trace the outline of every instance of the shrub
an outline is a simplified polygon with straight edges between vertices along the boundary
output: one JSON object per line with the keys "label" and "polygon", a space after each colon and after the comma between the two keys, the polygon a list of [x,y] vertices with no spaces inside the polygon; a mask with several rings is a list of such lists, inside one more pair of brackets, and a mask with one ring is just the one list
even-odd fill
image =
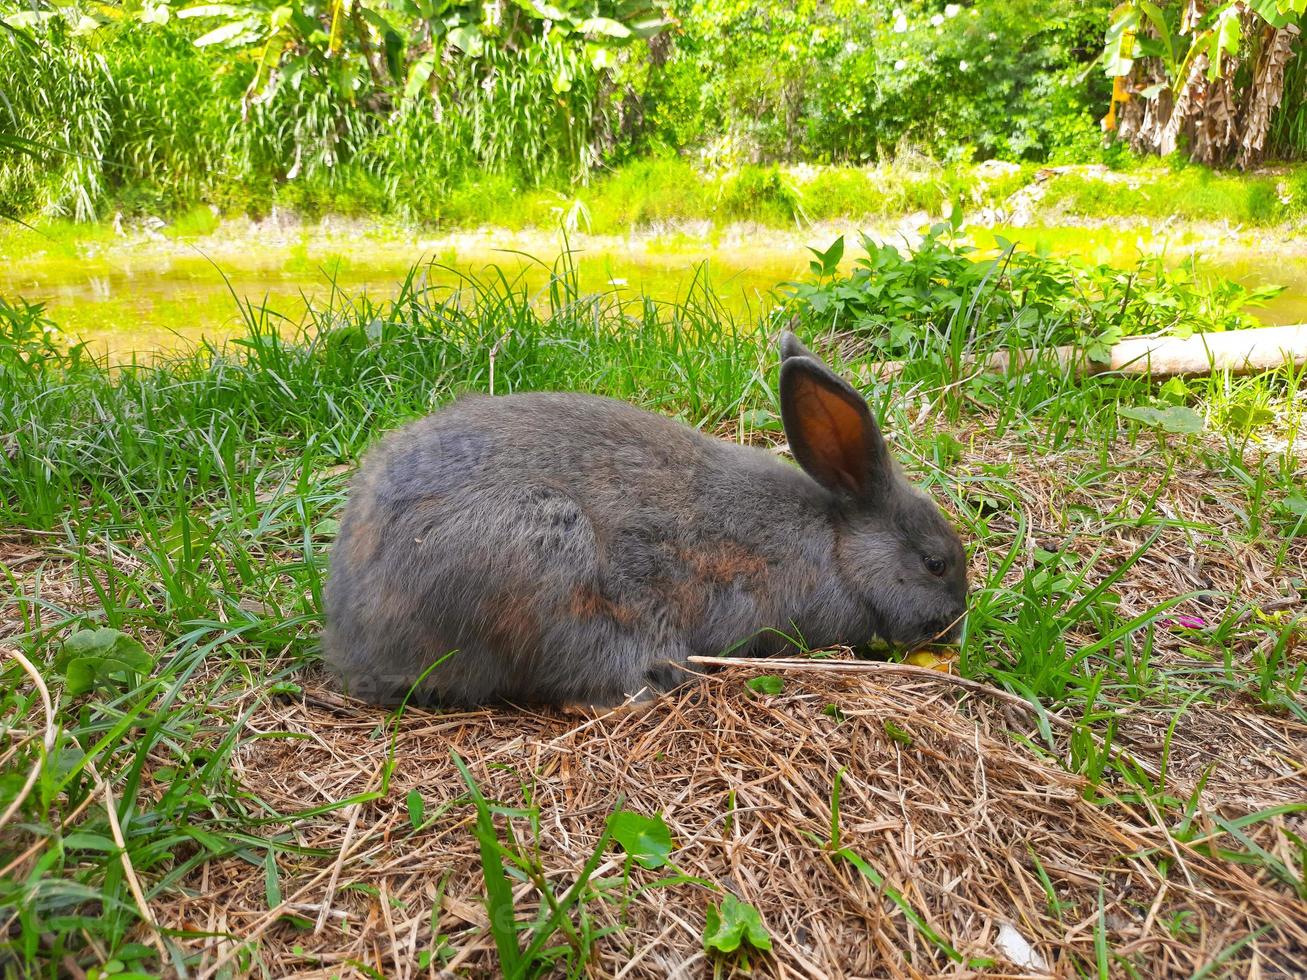
{"label": "shrub", "polygon": [[798,191],[785,175],[776,167],[745,166],[723,182],[718,202],[717,213],[722,220],[750,220],[773,224],[782,224],[798,220],[803,214]]}
{"label": "shrub", "polygon": [[1250,288],[1202,273],[1195,258],[1172,270],[1156,257],[1141,258],[1132,269],[1123,269],[1023,251],[1000,238],[998,256],[982,256],[959,236],[960,216],[953,224],[936,224],[908,254],[863,235],[864,253],[848,276],[837,271],[844,247],[842,238],[812,263],[813,280],[788,284],[791,309],[811,331],[834,329],[858,334],[883,356],[904,358],[939,344],[968,346],[981,334],[1024,348],[1077,343],[1097,357],[1121,336],[1169,332],[1177,335],[1258,326],[1248,309],[1280,293],[1279,287]]}
{"label": "shrub", "polygon": [[[1070,141],[1077,155],[1099,152],[1096,106],[1106,103],[1108,83],[1097,74],[1082,78],[1084,67],[1097,56],[1111,4],[1104,2],[1012,0],[981,5],[908,0],[893,7],[840,0],[829,3],[709,3],[704,0],[685,0],[677,7],[683,25],[665,72],[674,76],[684,112],[697,112],[699,130],[729,132],[747,142],[756,158],[862,162],[890,158],[905,140],[951,159],[992,156],[1045,159]],[[686,62],[695,65],[702,84],[696,99],[682,79]]]}

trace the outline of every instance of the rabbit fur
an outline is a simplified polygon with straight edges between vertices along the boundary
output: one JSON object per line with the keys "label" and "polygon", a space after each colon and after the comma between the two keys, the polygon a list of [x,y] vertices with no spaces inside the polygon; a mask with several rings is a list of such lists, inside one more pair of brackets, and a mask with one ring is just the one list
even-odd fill
{"label": "rabbit fur", "polygon": [[565,392],[463,397],[390,435],[369,452],[353,483],[331,556],[325,600],[324,656],[351,694],[377,703],[397,703],[408,692],[424,703],[474,705],[495,702],[610,705],[672,688],[689,676],[680,668],[691,655],[772,655],[803,646],[858,645],[877,636],[899,646],[956,637],[965,612],[966,562],[960,538],[933,502],[903,478],[863,397],[788,333],[781,338],[781,418],[798,468],[762,450],[712,438],[680,423],[607,398]]}

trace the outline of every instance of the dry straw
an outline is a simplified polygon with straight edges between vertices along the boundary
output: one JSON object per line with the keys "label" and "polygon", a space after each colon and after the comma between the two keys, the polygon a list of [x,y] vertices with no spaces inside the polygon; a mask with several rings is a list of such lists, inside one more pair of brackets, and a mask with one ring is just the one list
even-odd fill
{"label": "dry straw", "polygon": [[[1059,976],[1094,961],[1097,936],[1149,977],[1187,976],[1251,933],[1266,930],[1236,951],[1230,961],[1268,976],[1295,976],[1307,970],[1307,905],[1252,871],[1169,839],[1141,806],[1086,801],[1087,785],[1003,734],[1014,724],[1007,701],[956,687],[943,678],[889,676],[836,664],[785,670],[781,695],[756,695],[743,683],[759,671],[748,664],[726,670],[645,707],[584,717],[499,710],[444,716],[415,712],[404,719],[394,746],[395,779],[386,798],[295,824],[295,842],[341,856],[317,859],[283,853],[279,862],[288,911],[326,927],[304,930],[268,913],[262,876],[237,857],[211,864],[189,884],[188,897],[156,908],[161,927],[226,934],[184,942],[220,971],[241,944],[256,940],[258,961],[273,975],[336,973],[354,960],[390,976],[418,976],[417,955],[432,944],[430,905],[442,893],[439,927],[461,969],[490,976],[497,970],[470,807],[449,753],[463,755],[486,796],[507,805],[539,807],[542,861],[559,892],[572,883],[615,806],[662,815],[673,834],[677,867],[756,904],[774,940],[774,953],[751,964],[763,976],[1029,975],[1032,962]],[[378,712],[311,685],[303,700],[266,703],[249,724],[300,736],[246,741],[235,760],[244,783],[283,813],[372,789],[391,749]],[[657,977],[712,975],[700,938],[710,890],[685,884],[641,892],[627,911],[624,929],[602,940],[588,970],[595,976]],[[959,964],[923,935],[881,889],[828,849],[833,781],[841,769],[840,843],[866,860],[964,959]],[[404,802],[410,788],[422,793],[428,811],[450,808],[428,831],[412,833]],[[1034,949],[1024,971],[1006,959],[999,931],[1022,936]],[[1262,845],[1274,849],[1285,828],[1268,823],[1255,831]],[[519,907],[531,914],[538,896],[527,882],[518,886]],[[1278,735],[1302,742],[1304,727],[1277,720]],[[591,910],[604,924],[617,924],[619,910],[599,903]],[[652,881],[661,873],[637,871],[637,881]]]}

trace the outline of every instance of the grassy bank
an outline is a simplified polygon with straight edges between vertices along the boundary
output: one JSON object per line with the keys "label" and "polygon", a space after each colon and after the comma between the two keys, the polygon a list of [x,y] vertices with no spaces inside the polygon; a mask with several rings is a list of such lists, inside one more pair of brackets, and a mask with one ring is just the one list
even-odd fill
{"label": "grassy bank", "polygon": [[[880,222],[918,215],[940,216],[958,205],[974,220],[1041,224],[1068,224],[1126,220],[1149,224],[1180,222],[1298,231],[1307,217],[1307,164],[1285,164],[1252,174],[1226,174],[1200,166],[1170,167],[1149,160],[1111,168],[1100,165],[1045,168],[1032,164],[944,164],[919,156],[873,166],[746,166],[708,171],[678,157],[634,161],[592,177],[588,182],[529,187],[504,176],[484,175],[463,182],[417,211],[389,212],[368,195],[321,193],[293,184],[282,185],[252,211],[199,204],[120,217],[126,228],[147,227],[166,237],[189,239],[214,232],[225,218],[282,216],[310,222],[333,217],[374,222],[377,227],[444,232],[485,228],[558,230],[603,235],[710,228],[723,229],[742,223],[785,230],[839,222]],[[113,240],[110,224],[74,223],[33,218],[31,222],[53,244]]]}
{"label": "grassy bank", "polygon": [[[1301,428],[1307,408],[1301,372],[1166,384],[1107,376],[1080,384],[1049,363],[1019,378],[960,373],[956,352],[984,353],[1026,339],[1024,319],[994,315],[982,282],[954,319],[900,340],[909,371],[865,389],[912,475],[952,511],[970,545],[976,593],[961,651],[961,673],[993,696],[912,677],[916,697],[802,673],[744,688],[761,666],[723,676],[706,700],[686,693],[641,717],[582,724],[564,714],[387,715],[341,700],[314,670],[325,559],[352,465],[379,434],[464,392],[572,389],[613,395],[734,439],[776,443],[774,323],[740,322],[705,288],[672,305],[584,295],[565,266],[538,296],[505,277],[466,281],[458,294],[427,289],[415,273],[391,303],[338,294],[289,326],[273,310],[249,306],[240,338],[116,369],[50,341],[38,310],[7,306],[0,317],[0,569],[8,586],[0,613],[4,655],[2,807],[11,807],[0,843],[0,961],[19,975],[226,968],[275,974],[302,968],[389,972],[392,955],[486,972],[503,969],[523,932],[539,963],[603,970],[647,947],[677,961],[704,956],[731,971],[743,960],[700,937],[730,892],[757,908],[777,959],[836,969],[866,943],[834,942],[851,921],[877,934],[878,963],[934,972],[965,956],[982,973],[1012,955],[993,936],[1009,920],[1052,961],[1086,974],[1299,969],[1307,882],[1303,605],[1307,591],[1307,524]],[[629,835],[612,853],[603,820],[629,805],[655,840],[671,825],[674,875]],[[956,785],[938,805],[892,821],[876,801],[885,785],[928,785]],[[795,765],[794,720],[821,732],[800,788],[774,767]],[[967,856],[963,866],[911,859],[913,829]],[[869,348],[810,337],[854,377]],[[449,763],[450,744],[473,762],[466,777]],[[663,896],[672,896],[685,928],[670,927]],[[786,902],[820,896],[799,921]],[[710,740],[721,771],[699,769]],[[868,763],[901,753],[896,773]],[[506,810],[479,809],[480,787]]]}
{"label": "grassy bank", "polygon": [[[967,212],[1018,213],[1024,222],[1131,219],[1226,223],[1250,227],[1299,226],[1307,216],[1307,164],[1286,164],[1253,174],[1224,173],[1197,165],[1168,166],[1153,160],[1121,161],[1113,169],[1104,165],[1046,168],[1031,163],[945,164],[922,157],[907,157],[899,161],[871,166],[744,166],[707,172],[678,157],[630,162],[581,184],[530,189],[505,178],[489,176],[467,182],[414,218],[420,224],[462,229],[490,225],[513,229],[565,227],[600,234],[621,234],[644,228],[707,222],[720,227],[743,221],[773,227],[791,227],[849,219],[887,219],[921,213],[938,216],[958,204]],[[308,200],[304,215],[315,218],[331,210],[331,203]],[[343,201],[345,213],[364,213]]]}

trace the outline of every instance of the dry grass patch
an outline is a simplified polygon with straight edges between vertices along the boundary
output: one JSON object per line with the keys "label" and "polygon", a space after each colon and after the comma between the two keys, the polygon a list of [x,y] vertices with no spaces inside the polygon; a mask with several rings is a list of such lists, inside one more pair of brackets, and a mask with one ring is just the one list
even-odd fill
{"label": "dry grass patch", "polygon": [[[934,679],[808,668],[787,675],[780,696],[756,695],[743,684],[758,671],[746,665],[725,671],[649,706],[579,720],[576,715],[487,711],[450,716],[411,712],[394,731],[394,777],[386,797],[294,823],[286,842],[327,852],[319,857],[282,852],[277,863],[284,906],[269,910],[264,871],[236,857],[209,863],[186,883],[187,898],[163,903],[156,910],[164,927],[224,935],[187,940],[209,970],[223,962],[274,975],[348,969],[351,961],[389,976],[416,976],[417,955],[441,942],[431,931],[433,901],[443,895],[436,921],[451,967],[486,976],[498,971],[484,905],[485,887],[467,791],[451,760],[451,749],[465,758],[483,794],[505,806],[539,811],[539,839],[525,838],[560,893],[571,884],[617,806],[662,817],[673,834],[675,867],[757,906],[774,942],[771,955],[751,958],[755,973],[782,976],[1066,975],[1094,969],[1104,942],[1114,976],[1130,963],[1141,977],[1185,976],[1224,957],[1238,975],[1292,976],[1307,970],[1307,906],[1258,870],[1214,858],[1206,841],[1187,846],[1166,838],[1143,808],[1087,802],[1088,785],[1007,738],[1004,704]],[[263,702],[246,724],[250,734],[233,759],[243,785],[285,815],[376,789],[392,751],[383,714],[310,686],[302,699]],[[640,890],[665,874],[634,869],[630,906],[595,901],[587,911],[597,924],[622,927],[599,941],[587,969],[594,976],[708,976],[716,967],[701,943],[706,905],[719,896],[696,882]],[[867,861],[942,940],[932,942],[891,899],[831,847],[832,787],[842,769],[838,843]],[[1020,969],[998,936],[1007,924],[1036,950]],[[438,821],[415,833],[404,801],[416,789]],[[533,919],[540,896],[528,881],[515,886],[523,919]],[[1296,819],[1250,830],[1267,848]],[[596,874],[620,876],[623,853],[614,847]],[[1307,799],[1303,770],[1280,790]],[[1293,726],[1294,751],[1303,763],[1304,729]]]}

